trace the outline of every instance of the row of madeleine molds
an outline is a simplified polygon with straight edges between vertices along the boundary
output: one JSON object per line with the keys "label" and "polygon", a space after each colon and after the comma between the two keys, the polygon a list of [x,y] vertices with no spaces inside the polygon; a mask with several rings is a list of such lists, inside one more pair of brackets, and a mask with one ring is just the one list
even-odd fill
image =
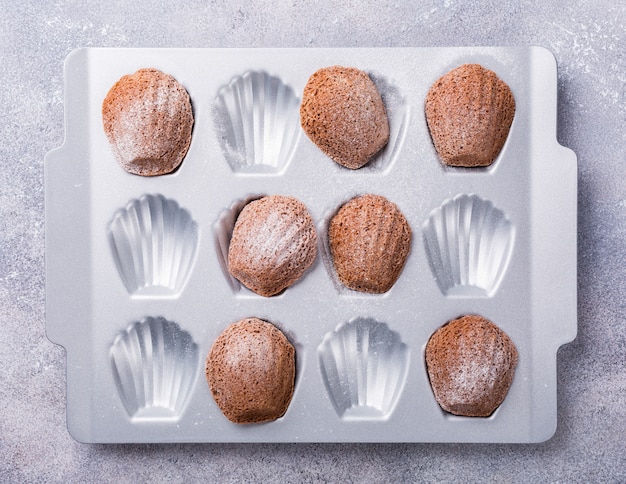
{"label": "row of madeleine molds", "polygon": [[[503,211],[493,205],[493,203],[474,194],[461,194],[447,200],[439,207],[432,211],[422,227],[423,237],[428,261],[434,277],[442,293],[448,297],[490,297],[494,295],[506,271],[512,253],[515,234],[514,226]],[[223,270],[224,276],[235,293],[246,290],[228,273],[227,260],[229,242],[238,214],[249,199],[243,199],[233,204],[231,208],[223,211],[214,227],[217,255]],[[335,274],[328,247],[323,245],[322,256],[327,270],[340,294],[348,294],[354,292],[339,283]],[[327,241],[327,237],[321,237],[324,245]]]}
{"label": "row of madeleine molds", "polygon": [[[249,70],[219,88],[210,108],[217,139],[226,161],[234,173],[281,174],[288,166],[298,145],[303,129],[310,135],[324,132],[323,138],[310,138],[330,157],[336,158],[319,144],[322,140],[343,132],[354,123],[361,105],[349,107],[345,103],[362,91],[360,87],[338,88],[354,81],[347,78],[325,91],[323,86],[335,78],[334,74],[314,89],[311,98],[322,106],[328,94],[337,90],[345,90],[326,107],[311,116],[316,121],[327,114],[329,118],[314,128],[307,128],[306,117],[301,119],[301,109],[309,105],[305,93],[303,104],[295,90],[280,78],[263,71]],[[186,157],[191,141],[194,118],[189,93],[170,75],[150,67],[122,77],[111,87],[102,104],[103,127],[117,161],[129,173],[142,176],[159,176],[175,172]],[[475,64],[466,64],[453,70],[432,85],[421,109],[426,118],[431,141],[443,166],[479,168],[490,166],[499,155],[508,137],[515,110],[515,101],[508,85],[499,79],[495,73]],[[390,166],[401,150],[409,122],[409,106],[402,91],[384,76],[376,72],[365,72],[369,86],[376,86],[368,96],[376,96],[381,118],[376,121],[369,120],[355,130],[354,135],[340,142],[341,149],[357,147],[360,133],[368,127],[385,125],[385,116],[389,123],[389,129],[372,149],[376,152],[384,142],[384,147],[372,158],[373,153],[352,168],[361,168],[365,172],[382,172]],[[337,119],[351,119],[347,125],[336,124]],[[337,105],[341,106],[339,113],[329,113]],[[452,75],[449,83],[442,87],[443,80]],[[309,82],[324,68],[311,75]]]}
{"label": "row of madeleine molds", "polygon": [[[134,420],[174,420],[181,417],[192,393],[202,366],[198,346],[189,334],[177,324],[160,317],[148,317],[131,325],[117,335],[110,349],[110,357],[114,379],[120,398],[129,417]],[[338,326],[336,330],[328,333],[318,348],[320,370],[329,398],[339,417],[346,419],[384,419],[392,413],[404,386],[409,362],[407,345],[403,343],[399,335],[385,324],[366,318],[358,318]]]}
{"label": "row of madeleine molds", "polygon": [[[285,170],[295,151],[302,133],[300,126],[300,99],[293,89],[279,78],[262,71],[249,71],[232,79],[230,83],[220,89],[215,99],[213,109],[213,119],[222,151],[233,173],[251,173],[280,174]],[[386,108],[390,126],[390,137],[386,147],[362,170],[369,171],[382,171],[390,165],[399,152],[408,122],[408,107],[404,97],[398,88],[380,75],[371,72],[370,76],[381,94]]]}
{"label": "row of madeleine molds", "polygon": [[[462,194],[446,201],[432,212],[422,227],[424,243],[429,264],[438,285],[443,294],[450,297],[490,297],[495,293],[505,273],[512,251],[515,232],[514,226],[503,211],[476,195]],[[198,242],[198,227],[190,213],[176,202],[161,195],[148,194],[129,202],[127,206],[116,213],[108,228],[109,242],[117,269],[129,293],[138,296],[176,296],[180,294],[193,268]],[[227,264],[228,247],[237,215],[248,200],[241,200],[223,212],[213,227],[217,254],[226,280],[236,293],[242,288],[228,273]],[[328,270],[332,272],[332,264],[326,264]]]}

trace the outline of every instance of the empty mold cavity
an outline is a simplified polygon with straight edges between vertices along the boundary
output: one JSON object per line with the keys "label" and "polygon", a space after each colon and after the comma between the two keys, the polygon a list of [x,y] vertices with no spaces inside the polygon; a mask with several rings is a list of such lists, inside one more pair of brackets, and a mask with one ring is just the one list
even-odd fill
{"label": "empty mold cavity", "polygon": [[399,334],[392,330],[385,324],[370,318],[358,318],[349,322],[341,324],[336,330],[327,334],[318,349],[320,368],[323,380],[329,396],[338,415],[345,420],[383,420],[391,415],[405,384],[409,358],[408,346],[401,341]]}
{"label": "empty mold cavity", "polygon": [[177,324],[161,317],[155,318],[149,317],[133,324],[123,332],[119,333],[110,349],[110,355],[114,379],[120,397],[128,414],[133,420],[152,419],[177,419],[182,415],[194,386],[199,360],[199,351],[190,334],[180,328]]}
{"label": "empty mold cavity", "polygon": [[497,208],[489,201],[474,195],[463,194],[444,202],[441,206],[433,211],[423,226],[423,234],[426,252],[430,267],[441,291],[444,295],[452,297],[488,297],[494,294],[506,271],[512,251],[514,239],[514,227],[504,212]]}
{"label": "empty mold cavity", "polygon": [[284,170],[292,157],[300,135],[299,114],[300,100],[292,88],[278,78],[261,71],[249,71],[235,78],[230,83],[219,90],[214,102],[213,117],[220,144],[227,161],[234,172],[278,174]]}
{"label": "empty mold cavity", "polygon": [[125,208],[118,211],[108,227],[108,237],[117,269],[129,293],[141,296],[175,296],[181,293],[193,267],[198,241],[198,227],[188,211],[180,207],[178,203],[161,195],[146,195],[131,201]]}

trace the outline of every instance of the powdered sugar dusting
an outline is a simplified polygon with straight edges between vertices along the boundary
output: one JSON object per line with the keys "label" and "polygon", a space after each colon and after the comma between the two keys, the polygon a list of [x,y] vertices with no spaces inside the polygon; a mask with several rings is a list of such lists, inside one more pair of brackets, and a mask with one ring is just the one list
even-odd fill
{"label": "powdered sugar dusting", "polygon": [[305,206],[293,197],[269,196],[252,202],[245,207],[237,220],[229,246],[228,263],[230,273],[247,287],[261,295],[268,296],[276,294],[289,286],[299,279],[312,263],[316,255],[317,238],[313,222]]}
{"label": "powdered sugar dusting", "polygon": [[120,111],[117,128],[115,130],[116,139],[115,146],[121,158],[129,161],[138,158],[145,158],[158,155],[159,148],[151,130],[146,129],[147,126],[152,125],[161,132],[168,130],[168,125],[176,122],[180,104],[185,102],[182,91],[175,89],[170,89],[167,84],[160,82],[153,84],[153,88],[145,92],[145,97],[134,98],[127,109]]}
{"label": "powdered sugar dusting", "polygon": [[497,365],[502,361],[502,354],[497,352],[497,348],[494,344],[494,337],[489,338],[490,335],[479,335],[472,332],[466,335],[462,335],[458,338],[456,351],[459,355],[463,355],[461,363],[450,373],[452,384],[458,394],[471,395],[475,395],[492,388],[497,378],[496,371]]}

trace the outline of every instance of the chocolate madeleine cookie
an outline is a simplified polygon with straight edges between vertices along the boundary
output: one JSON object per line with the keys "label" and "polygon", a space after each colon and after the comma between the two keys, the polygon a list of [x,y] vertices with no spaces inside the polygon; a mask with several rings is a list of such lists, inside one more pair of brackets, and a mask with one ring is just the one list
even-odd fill
{"label": "chocolate madeleine cookie", "polygon": [[258,294],[268,297],[279,293],[297,281],[312,264],[316,256],[317,248],[317,236],[313,221],[306,207],[298,200],[290,196],[272,195],[253,201],[246,205],[237,218],[228,250],[228,266],[230,273],[244,285]]}
{"label": "chocolate madeleine cookie", "polygon": [[231,422],[243,424],[272,421],[284,415],[292,399],[295,381],[295,349],[281,331],[272,324],[257,318],[247,318],[232,324],[225,329],[214,342],[206,361],[206,378],[215,401],[223,413]]}
{"label": "chocolate madeleine cookie", "polygon": [[123,76],[109,91],[102,104],[102,118],[105,133],[110,143],[114,155],[119,164],[130,173],[143,176],[153,176],[166,174],[175,171],[183,160],[190,145],[194,120],[190,98],[184,87],[171,76],[156,69],[141,69],[131,75]]}
{"label": "chocolate madeleine cookie", "polygon": [[380,94],[369,76],[359,69],[336,66],[319,69],[310,77],[305,87],[300,110],[301,126],[310,139],[328,156],[339,164],[351,169],[358,169],[370,161],[389,141],[389,124],[384,104]]}
{"label": "chocolate madeleine cookie", "polygon": [[478,315],[467,315],[448,323],[436,331],[429,340],[426,347],[426,362],[428,374],[435,398],[444,411],[457,415],[466,416],[486,417],[492,414],[504,400],[512,383],[518,359],[516,347],[507,334],[490,321]]}
{"label": "chocolate madeleine cookie", "polygon": [[397,280],[403,268],[410,249],[412,233],[407,221],[398,207],[383,196],[368,194],[354,198],[341,207],[329,224],[329,245],[333,263],[337,274],[341,282],[350,289],[368,293],[383,293],[388,291]]}
{"label": "chocolate madeleine cookie", "polygon": [[436,81],[429,90],[426,98],[425,111],[428,127],[436,150],[445,165],[468,167],[482,167],[491,165],[499,154],[508,136],[515,112],[515,101],[509,86],[493,72],[477,64],[465,64],[449,72]]}

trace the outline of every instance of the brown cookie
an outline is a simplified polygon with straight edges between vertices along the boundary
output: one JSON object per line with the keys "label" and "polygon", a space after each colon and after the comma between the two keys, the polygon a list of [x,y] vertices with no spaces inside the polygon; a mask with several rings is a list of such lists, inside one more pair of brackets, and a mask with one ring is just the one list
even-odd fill
{"label": "brown cookie", "polygon": [[102,118],[105,132],[117,161],[129,173],[144,176],[153,176],[166,174],[173,171],[180,165],[186,154],[190,145],[194,120],[190,98],[185,88],[171,76],[155,69],[141,69],[131,75],[123,76],[109,91],[102,104]]}
{"label": "brown cookie", "polygon": [[426,364],[429,378],[436,401],[446,411],[456,415],[467,416],[486,417],[492,414],[505,398],[513,379],[518,358],[518,354],[515,346],[507,334],[487,319],[476,315],[467,315],[448,323],[436,331],[429,340],[426,347]]}
{"label": "brown cookie", "polygon": [[444,164],[452,166],[471,167],[483,167],[492,164],[500,152],[508,136],[515,112],[515,101],[509,86],[493,72],[477,64],[465,64],[449,72],[434,83],[427,94],[425,108],[427,124],[435,147]]}
{"label": "brown cookie", "polygon": [[306,207],[297,199],[288,196],[272,195],[253,201],[246,205],[237,218],[228,250],[228,265],[230,273],[244,285],[260,295],[269,297],[279,293],[296,282],[313,263],[317,252],[317,236],[313,221]]}
{"label": "brown cookie", "polygon": [[329,245],[335,270],[342,283],[353,290],[369,293],[383,293],[389,290],[397,280],[403,268],[410,249],[412,234],[409,224],[397,206],[382,196],[368,194],[354,198],[341,207],[329,224]]}
{"label": "brown cookie", "polygon": [[207,357],[206,364],[206,375],[209,386],[216,403],[226,417],[233,423],[255,423],[272,421],[284,415],[292,399],[295,381],[295,349],[280,330],[270,323],[254,318],[247,318],[232,324],[221,333],[214,343]]}
{"label": "brown cookie", "polygon": [[319,69],[310,77],[305,87],[300,110],[301,126],[310,139],[328,156],[336,162],[350,169],[358,169],[371,160],[386,144],[389,138],[389,124],[385,108],[380,94],[369,76],[359,69],[335,66]]}

